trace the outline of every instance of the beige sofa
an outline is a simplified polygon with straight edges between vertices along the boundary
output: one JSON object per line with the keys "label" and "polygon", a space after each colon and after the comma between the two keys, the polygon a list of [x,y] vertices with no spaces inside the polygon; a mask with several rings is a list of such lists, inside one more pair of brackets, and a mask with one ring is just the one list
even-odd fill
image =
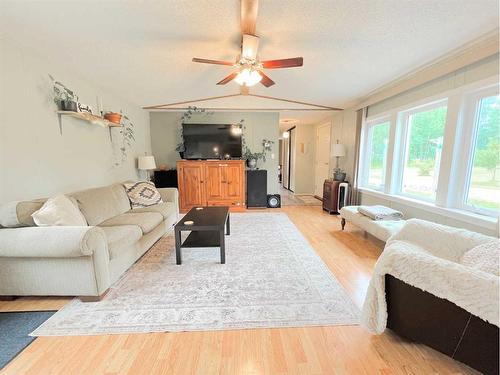
{"label": "beige sofa", "polygon": [[67,195],[75,199],[89,226],[81,227],[58,226],[46,227],[36,227],[30,215],[42,206],[45,199],[21,202],[13,202],[2,207],[0,214],[0,223],[12,222],[12,216],[17,220],[17,227],[0,228],[0,297],[44,295],[59,296],[80,296],[83,301],[99,300],[112,284],[159,239],[170,230],[177,221],[179,213],[177,188],[158,188],[164,202],[150,207],[131,210],[129,200],[124,188],[120,183],[108,186],[90,189]]}

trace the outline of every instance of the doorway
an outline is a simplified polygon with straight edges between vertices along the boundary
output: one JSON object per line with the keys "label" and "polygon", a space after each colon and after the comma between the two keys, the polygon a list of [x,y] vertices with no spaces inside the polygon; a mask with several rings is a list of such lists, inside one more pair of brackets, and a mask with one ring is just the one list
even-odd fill
{"label": "doorway", "polygon": [[282,186],[286,189],[292,192],[294,191],[294,179],[295,157],[294,159],[295,151],[295,132],[296,128],[294,127],[287,130],[288,136],[287,138],[283,138],[282,145],[282,157],[283,161],[282,176]]}
{"label": "doorway", "polygon": [[316,140],[316,146],[315,169],[315,189],[314,194],[318,197],[323,197],[323,186],[324,180],[329,178],[330,165],[331,127],[331,123],[326,123],[317,127]]}

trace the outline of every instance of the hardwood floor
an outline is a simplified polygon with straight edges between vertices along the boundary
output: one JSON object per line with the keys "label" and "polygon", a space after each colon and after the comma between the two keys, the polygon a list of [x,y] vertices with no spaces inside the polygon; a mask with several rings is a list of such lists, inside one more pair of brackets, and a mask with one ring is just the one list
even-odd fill
{"label": "hardwood floor", "polygon": [[[334,327],[321,327],[170,333],[65,337],[39,337],[9,364],[0,374],[204,374],[426,374],[476,374],[473,370],[423,345],[407,342],[389,331],[379,336],[371,335],[358,326],[338,326]],[[358,306],[362,305],[373,267],[382,250],[383,244],[373,239],[366,239],[359,230],[348,223],[344,232],[340,231],[340,219],[322,212],[320,207],[307,206],[283,208],[345,288]],[[70,300],[65,298],[21,298],[14,301],[0,303],[0,311],[57,309]]]}

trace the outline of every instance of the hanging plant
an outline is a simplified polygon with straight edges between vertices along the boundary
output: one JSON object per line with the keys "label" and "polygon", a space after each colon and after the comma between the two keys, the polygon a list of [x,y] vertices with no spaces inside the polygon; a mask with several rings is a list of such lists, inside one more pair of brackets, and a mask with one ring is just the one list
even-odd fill
{"label": "hanging plant", "polygon": [[122,164],[127,160],[128,156],[127,151],[131,149],[132,145],[135,141],[135,136],[134,125],[131,121],[128,116],[124,115],[120,110],[121,118],[121,122],[122,126],[117,129],[119,129],[120,139],[119,148],[121,156],[119,161],[115,162],[115,166],[118,166]]}

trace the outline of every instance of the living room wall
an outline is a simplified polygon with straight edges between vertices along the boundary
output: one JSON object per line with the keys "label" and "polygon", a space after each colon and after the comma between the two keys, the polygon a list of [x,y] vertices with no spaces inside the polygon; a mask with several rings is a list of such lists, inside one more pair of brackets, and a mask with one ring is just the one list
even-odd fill
{"label": "living room wall", "polygon": [[[129,102],[72,71],[63,61],[52,61],[47,57],[38,56],[28,49],[11,40],[0,39],[0,185],[0,203],[9,201],[48,196],[61,192],[68,192],[139,177],[136,167],[136,160],[138,156],[150,151],[149,123],[148,114],[137,105]],[[112,129],[113,145],[107,128],[66,116],[62,120],[62,136],[60,132],[56,107],[52,99],[52,86],[48,73],[77,93],[81,102],[86,103],[97,111],[97,97],[101,98],[104,109],[116,111],[122,110],[134,124],[136,140],[127,151],[127,158],[122,162],[119,147],[119,128]],[[91,77],[92,72],[88,70],[85,74]]]}
{"label": "living room wall", "polygon": [[[234,124],[240,122],[244,118],[245,132],[245,141],[249,148],[254,152],[260,152],[262,149],[262,139],[267,139],[275,142],[272,146],[272,150],[268,155],[266,162],[258,161],[258,168],[267,170],[268,190],[269,194],[279,192],[278,183],[278,166],[279,160],[278,155],[279,113],[269,112],[216,112],[211,114],[197,114],[192,117],[189,122],[196,123],[209,123]],[[150,112],[151,143],[152,151],[157,165],[166,164],[168,168],[175,168],[177,160],[180,160],[179,154],[175,150],[176,146],[179,141],[179,121],[183,112]]]}

